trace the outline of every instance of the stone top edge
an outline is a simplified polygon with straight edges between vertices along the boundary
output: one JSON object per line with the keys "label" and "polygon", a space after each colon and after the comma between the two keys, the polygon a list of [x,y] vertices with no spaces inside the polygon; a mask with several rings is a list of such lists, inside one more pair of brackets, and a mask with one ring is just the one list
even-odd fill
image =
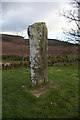
{"label": "stone top edge", "polygon": [[37,22],[31,25],[28,26],[30,27],[31,26],[38,25],[47,24],[44,22]]}

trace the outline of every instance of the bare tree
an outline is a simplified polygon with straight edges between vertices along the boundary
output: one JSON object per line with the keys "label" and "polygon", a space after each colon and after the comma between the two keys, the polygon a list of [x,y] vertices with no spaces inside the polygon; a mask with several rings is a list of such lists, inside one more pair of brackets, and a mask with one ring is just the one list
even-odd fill
{"label": "bare tree", "polygon": [[74,41],[76,44],[76,41],[79,45],[80,41],[80,0],[72,0],[70,4],[73,6],[73,9],[65,11],[62,12],[64,13],[60,14],[65,17],[65,18],[69,20],[67,21],[72,24],[73,22],[75,27],[72,26],[70,29],[71,30],[66,30],[62,31],[67,35],[68,35],[68,39],[69,37],[68,41],[71,40],[69,41]]}

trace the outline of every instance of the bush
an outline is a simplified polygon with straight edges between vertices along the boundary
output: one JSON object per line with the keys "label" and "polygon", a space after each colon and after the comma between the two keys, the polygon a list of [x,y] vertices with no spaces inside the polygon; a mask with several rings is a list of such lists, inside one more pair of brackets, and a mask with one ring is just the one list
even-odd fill
{"label": "bush", "polygon": [[15,55],[2,55],[2,59],[5,60],[15,60],[22,61],[20,60],[27,61],[25,60],[29,61],[29,56],[25,56]]}
{"label": "bush", "polygon": [[21,67],[29,67],[29,62],[17,62],[19,63],[15,62],[17,63],[6,63],[2,64],[2,68],[5,69],[20,68]]}

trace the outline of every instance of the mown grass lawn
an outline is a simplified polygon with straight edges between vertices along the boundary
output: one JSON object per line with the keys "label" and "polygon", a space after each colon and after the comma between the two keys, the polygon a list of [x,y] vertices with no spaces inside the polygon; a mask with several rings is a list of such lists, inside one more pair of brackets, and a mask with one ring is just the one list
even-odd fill
{"label": "mown grass lawn", "polygon": [[76,66],[66,66],[58,67],[60,66],[55,66],[53,67],[49,67],[48,70],[48,79],[49,81],[53,81],[58,84],[58,87],[56,88],[50,88],[50,90],[46,93],[42,95],[38,98],[34,96],[28,91],[24,88],[20,87],[23,85],[27,85],[28,88],[31,89],[30,82],[30,69],[28,68],[23,68],[7,70],[3,70],[3,76],[2,74],[3,80],[3,95],[2,114],[2,118],[77,118],[78,116],[78,67]]}

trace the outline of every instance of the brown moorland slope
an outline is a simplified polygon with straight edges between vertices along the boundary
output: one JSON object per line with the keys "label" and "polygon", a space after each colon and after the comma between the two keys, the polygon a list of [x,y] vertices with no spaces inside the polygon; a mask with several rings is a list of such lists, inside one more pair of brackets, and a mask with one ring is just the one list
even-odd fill
{"label": "brown moorland slope", "polygon": [[[5,55],[29,55],[29,40],[27,39],[22,38],[24,37],[11,35],[2,34],[2,54]],[[48,39],[48,55],[51,56],[67,55],[78,55],[78,45],[73,44],[66,42],[61,41],[53,39]]]}

